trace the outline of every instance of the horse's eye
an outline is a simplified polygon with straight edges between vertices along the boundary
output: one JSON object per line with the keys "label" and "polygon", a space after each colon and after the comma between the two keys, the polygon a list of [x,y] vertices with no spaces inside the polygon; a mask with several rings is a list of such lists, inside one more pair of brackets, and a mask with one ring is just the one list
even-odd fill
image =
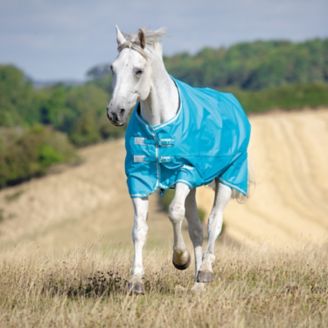
{"label": "horse's eye", "polygon": [[113,74],[114,74],[114,69],[113,65],[110,65],[110,69]]}
{"label": "horse's eye", "polygon": [[143,71],[142,69],[136,69],[135,72],[136,76],[139,77],[142,75]]}

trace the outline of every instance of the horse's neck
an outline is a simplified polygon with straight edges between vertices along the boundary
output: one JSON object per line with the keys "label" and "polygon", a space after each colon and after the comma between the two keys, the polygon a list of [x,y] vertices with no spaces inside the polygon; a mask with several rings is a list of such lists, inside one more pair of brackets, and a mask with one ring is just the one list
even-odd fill
{"label": "horse's neck", "polygon": [[141,114],[144,119],[151,125],[155,125],[163,123],[169,120],[175,116],[178,109],[179,103],[179,97],[177,89],[175,84],[172,79],[169,75],[166,70],[163,62],[161,58],[154,60],[152,67],[152,81],[151,90],[149,96],[145,101],[141,101]]}

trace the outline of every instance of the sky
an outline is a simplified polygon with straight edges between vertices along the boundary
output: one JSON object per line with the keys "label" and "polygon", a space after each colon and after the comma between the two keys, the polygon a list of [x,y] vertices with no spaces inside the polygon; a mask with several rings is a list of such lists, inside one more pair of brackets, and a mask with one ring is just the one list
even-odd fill
{"label": "sky", "polygon": [[125,32],[134,32],[140,27],[154,28],[165,27],[168,32],[163,41],[164,53],[168,55],[183,51],[194,53],[206,46],[213,47],[227,46],[243,41],[278,39],[287,39],[297,41],[318,37],[328,37],[328,0],[197,0],[89,0],[0,0],[0,64],[13,64],[24,70],[28,76],[38,81],[59,80],[83,80],[87,70],[97,64],[110,63],[116,56],[115,23]]}

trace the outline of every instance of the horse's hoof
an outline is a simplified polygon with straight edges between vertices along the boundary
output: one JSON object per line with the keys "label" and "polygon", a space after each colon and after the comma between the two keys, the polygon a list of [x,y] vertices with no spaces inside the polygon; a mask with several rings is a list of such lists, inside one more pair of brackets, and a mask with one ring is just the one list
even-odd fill
{"label": "horse's hoof", "polygon": [[214,273],[209,271],[198,271],[197,278],[197,282],[200,283],[209,283],[213,281],[214,279]]}
{"label": "horse's hoof", "polygon": [[191,257],[188,251],[189,250],[175,250],[173,253],[173,255],[172,262],[176,269],[180,270],[184,270],[188,268],[191,262]]}
{"label": "horse's hoof", "polygon": [[130,295],[144,295],[145,291],[143,282],[139,281],[134,281],[136,282],[129,282],[128,285],[128,290]]}

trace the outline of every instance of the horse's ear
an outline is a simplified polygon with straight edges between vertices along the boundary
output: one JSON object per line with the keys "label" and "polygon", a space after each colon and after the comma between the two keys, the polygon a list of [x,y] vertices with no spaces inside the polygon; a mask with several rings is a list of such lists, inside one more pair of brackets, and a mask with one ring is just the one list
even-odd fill
{"label": "horse's ear", "polygon": [[118,46],[119,46],[126,42],[126,40],[124,36],[117,25],[115,26],[116,30],[116,38]]}
{"label": "horse's ear", "polygon": [[144,49],[146,44],[145,32],[144,31],[141,27],[138,32],[138,37],[140,44],[141,48]]}

